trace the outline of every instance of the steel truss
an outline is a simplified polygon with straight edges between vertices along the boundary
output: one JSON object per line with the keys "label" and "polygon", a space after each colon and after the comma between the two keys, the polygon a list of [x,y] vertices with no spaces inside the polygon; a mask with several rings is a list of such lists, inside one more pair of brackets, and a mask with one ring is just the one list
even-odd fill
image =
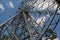
{"label": "steel truss", "polygon": [[[47,0],[40,2],[40,4],[43,4],[40,6],[40,9],[42,10],[43,7],[46,3],[49,2],[48,4],[48,7],[45,10],[43,10],[46,14],[50,14],[50,18],[46,22],[44,22],[43,28],[40,26],[41,22],[39,24],[38,23],[36,23],[36,20],[35,20],[31,17],[31,15],[29,14],[29,11],[28,11],[22,8],[22,9],[20,7],[17,12],[16,15],[15,15],[7,20],[6,22],[3,23],[2,25],[0,25],[0,39],[2,40],[4,38],[5,40],[43,40],[44,37],[45,37],[45,40],[51,39],[52,40],[54,39],[57,38],[57,35],[55,31],[56,28],[60,20],[60,13],[58,12],[60,10],[59,5],[56,2],[52,1],[52,4],[50,4],[51,2],[50,2],[51,0],[49,1]],[[56,5],[58,5],[57,8],[55,10],[53,10]],[[32,3],[32,5],[29,5],[33,7],[32,5],[34,5],[36,2]],[[42,12],[41,11],[38,11],[39,13],[42,14]],[[41,19],[41,21],[44,20],[44,17]],[[55,19],[57,17],[57,20]],[[49,9],[51,9],[50,11]],[[36,27],[35,25],[37,25]],[[6,32],[6,34],[4,34]],[[5,37],[5,36],[7,36]],[[39,4],[38,5],[39,5]],[[53,26],[53,27],[52,27]],[[7,32],[6,32],[7,31]],[[33,39],[34,38],[34,39]]]}

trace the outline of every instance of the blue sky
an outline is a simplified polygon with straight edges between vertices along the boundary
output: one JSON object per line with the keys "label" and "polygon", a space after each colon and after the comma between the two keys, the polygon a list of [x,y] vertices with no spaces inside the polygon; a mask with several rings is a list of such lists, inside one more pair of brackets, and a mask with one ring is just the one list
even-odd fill
{"label": "blue sky", "polygon": [[[19,0],[15,1],[17,0],[0,0],[0,4],[2,4],[4,8],[5,9],[1,9],[0,7],[0,24],[1,24],[11,17],[16,14],[16,12],[18,9],[20,5],[21,1]],[[60,38],[60,21],[57,27],[56,26],[56,31],[59,38]],[[13,5],[11,6],[9,5],[9,1],[11,4],[11,1]],[[13,6],[15,7],[12,7]]]}
{"label": "blue sky", "polygon": [[56,30],[59,40],[60,38],[60,21],[59,23],[55,30]]}
{"label": "blue sky", "polygon": [[[18,9],[20,5],[21,1],[19,0],[15,1],[17,0],[0,0],[0,5],[1,3],[3,7],[2,10],[0,6],[0,24],[1,24],[11,17],[16,14],[16,12]],[[4,9],[3,10],[3,8],[4,8]]]}

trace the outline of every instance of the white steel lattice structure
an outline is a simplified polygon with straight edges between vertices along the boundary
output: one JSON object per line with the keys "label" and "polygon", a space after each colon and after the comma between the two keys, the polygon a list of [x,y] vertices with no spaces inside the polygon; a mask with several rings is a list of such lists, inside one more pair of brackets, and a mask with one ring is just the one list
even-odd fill
{"label": "white steel lattice structure", "polygon": [[[55,29],[57,26],[60,20],[60,11],[59,13],[60,9],[60,8],[58,4],[55,0],[41,0],[43,1],[39,0],[30,0],[26,1],[28,0],[23,0],[23,1],[16,14],[17,15],[15,15],[9,19],[1,25],[0,26],[0,39],[3,40],[3,39],[8,40],[43,40],[44,37],[45,39],[46,40],[51,39],[52,40],[56,38],[57,38],[57,33],[56,35]],[[8,32],[5,34],[3,33]]]}

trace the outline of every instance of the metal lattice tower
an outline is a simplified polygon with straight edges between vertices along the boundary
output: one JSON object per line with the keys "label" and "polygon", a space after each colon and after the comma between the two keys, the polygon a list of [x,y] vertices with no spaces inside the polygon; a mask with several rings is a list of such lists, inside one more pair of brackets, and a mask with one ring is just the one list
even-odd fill
{"label": "metal lattice tower", "polygon": [[[42,15],[44,13],[44,16],[46,16],[48,13],[50,16],[48,19],[45,19],[45,21],[44,22],[42,22],[44,20],[45,17],[42,17],[39,23],[36,22],[36,20],[34,20],[34,18],[30,15],[30,13],[35,13],[35,11],[32,10],[32,11],[30,10],[32,6],[32,9],[34,9],[34,6],[33,5],[35,5],[37,3],[37,0],[35,1],[34,0],[32,1],[32,0],[29,0],[27,1],[27,0],[25,0],[22,3],[21,7],[18,9],[18,11],[16,12],[16,15],[13,16],[14,16],[9,19],[1,25],[0,25],[0,38],[1,40],[5,39],[5,40],[43,40],[43,38],[45,37],[45,40],[48,40],[49,39],[53,40],[53,39],[57,38],[57,35],[55,31],[55,29],[57,26],[60,20],[60,14],[59,11],[60,11],[59,3],[58,5],[56,1],[53,0],[43,0],[38,3],[37,6],[39,6],[39,8],[38,8],[39,10],[36,10],[39,14],[39,16]],[[43,9],[45,7],[45,4],[49,4],[47,6],[45,9]],[[41,27],[41,23],[43,23],[44,25]],[[6,34],[3,33],[7,32]],[[52,27],[52,26],[54,26]],[[40,5],[40,6],[39,5]],[[57,17],[57,18],[56,17]],[[56,19],[55,18],[56,18]]]}

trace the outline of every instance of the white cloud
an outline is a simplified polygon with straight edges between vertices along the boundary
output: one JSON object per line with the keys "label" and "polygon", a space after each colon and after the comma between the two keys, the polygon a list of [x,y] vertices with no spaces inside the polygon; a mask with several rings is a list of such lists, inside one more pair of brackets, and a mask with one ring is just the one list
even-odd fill
{"label": "white cloud", "polygon": [[14,8],[14,4],[10,1],[7,5],[12,8]]}
{"label": "white cloud", "polygon": [[[42,16],[42,17],[38,18],[36,22],[37,22],[37,24],[41,23],[40,26],[42,27],[44,25],[45,19],[47,18],[45,16]],[[43,20],[42,19],[43,19]],[[41,21],[42,20],[42,21]]]}
{"label": "white cloud", "polygon": [[5,9],[1,3],[0,6],[0,10],[4,10]]}
{"label": "white cloud", "polygon": [[[40,23],[41,28],[44,24],[44,22],[46,22],[50,17],[50,15],[48,14],[45,16],[43,16],[37,19],[36,23],[37,22],[38,25]],[[41,20],[42,20],[42,21],[41,22]]]}

